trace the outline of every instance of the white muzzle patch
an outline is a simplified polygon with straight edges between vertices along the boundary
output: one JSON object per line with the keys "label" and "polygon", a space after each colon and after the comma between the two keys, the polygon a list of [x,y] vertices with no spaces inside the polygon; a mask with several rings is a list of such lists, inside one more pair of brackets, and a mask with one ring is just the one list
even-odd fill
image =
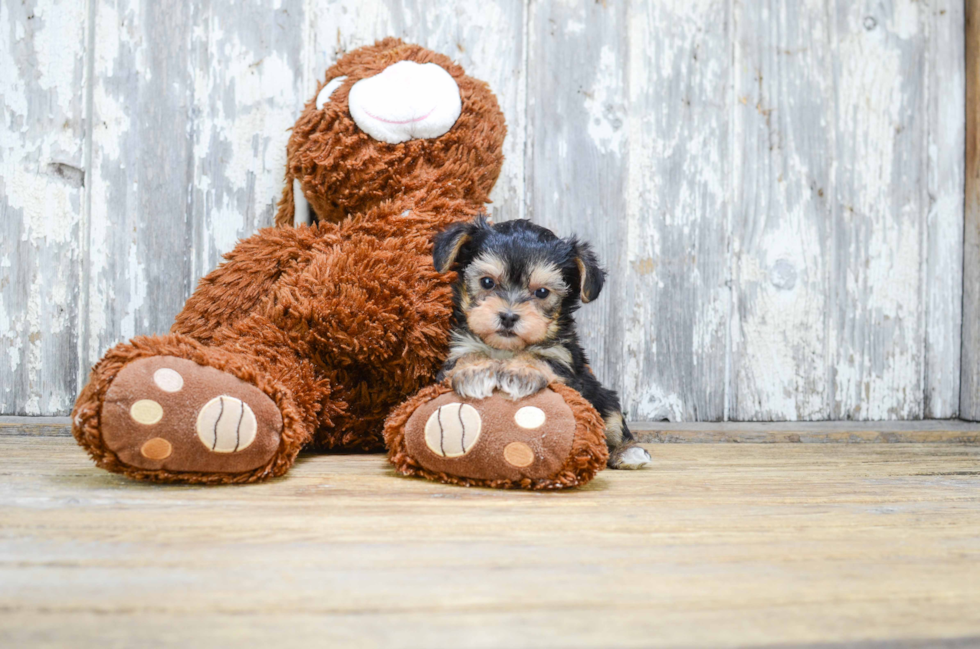
{"label": "white muzzle patch", "polygon": [[461,113],[461,100],[458,86],[450,74],[442,67],[433,63],[420,64],[409,61],[401,61],[388,67],[381,73],[359,81],[352,86],[348,100],[350,113],[358,127],[375,139],[391,144],[396,144],[414,139],[429,139],[439,137],[450,130]]}

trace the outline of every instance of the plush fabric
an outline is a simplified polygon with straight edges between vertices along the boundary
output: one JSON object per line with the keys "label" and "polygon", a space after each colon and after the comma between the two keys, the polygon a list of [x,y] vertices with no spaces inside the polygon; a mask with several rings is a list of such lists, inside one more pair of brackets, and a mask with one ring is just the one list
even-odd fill
{"label": "plush fabric", "polygon": [[[287,387],[275,381],[246,357],[219,348],[207,347],[184,336],[139,337],[114,347],[93,369],[90,380],[78,398],[73,414],[73,433],[76,439],[89,453],[99,467],[137,479],[165,482],[179,482],[211,484],[252,482],[283,474],[291,467],[298,453],[309,439],[309,433],[303,422],[302,407],[294,401]],[[265,462],[249,470],[233,473],[205,471],[174,471],[168,468],[148,469],[127,464],[106,444],[103,414],[106,394],[124,368],[141,359],[156,359],[162,357],[175,357],[188,360],[198,365],[219,370],[255,387],[269,397],[278,408],[283,423],[277,451]]]}
{"label": "plush fabric", "polygon": [[[562,384],[532,398],[523,414],[492,398],[455,413],[463,427],[481,422],[484,432],[468,456],[464,429],[459,431],[460,458],[428,457],[414,438],[406,446],[402,423],[447,389],[440,385],[418,391],[432,382],[448,351],[453,273],[438,274],[431,259],[432,236],[452,224],[481,214],[501,167],[505,120],[485,83],[470,78],[446,57],[392,38],[346,54],[329,71],[299,118],[288,143],[285,186],[276,217],[278,227],[265,229],[240,242],[219,267],[202,279],[167,335],[140,337],[113,347],[95,367],[73,410],[73,434],[100,467],[138,479],[209,484],[251,482],[285,474],[301,449],[370,451],[383,449],[383,422],[396,405],[419,392],[389,419],[390,456],[400,471],[452,483],[539,489],[571,487],[591,479],[607,460],[601,418],[579,394]],[[410,97],[403,116],[392,108],[393,123],[424,109],[424,97],[404,79],[419,81],[441,102],[458,91],[459,111],[443,101],[438,123],[385,129],[389,139],[416,138],[394,144],[377,140],[356,124],[348,109],[348,94],[361,80],[381,79],[393,67],[392,102]],[[384,103],[385,84],[370,83],[365,102]]]}
{"label": "plush fabric", "polygon": [[[299,179],[312,209],[323,221],[338,222],[350,215],[363,214],[385,201],[410,196],[423,199],[434,208],[455,210],[461,208],[478,212],[487,201],[503,162],[502,147],[505,130],[504,120],[496,101],[485,82],[466,76],[462,68],[443,55],[391,38],[349,53],[329,69],[317,92],[339,76],[347,77],[319,111],[313,96],[294,126],[287,150],[287,171],[283,197],[276,218],[277,225],[291,225],[293,221],[293,179]],[[417,139],[393,145],[378,141],[360,129],[351,117],[347,105],[350,90],[359,80],[379,74],[392,64],[406,60],[421,64],[434,63],[445,69],[457,84],[462,105],[461,113],[450,131],[435,139]]]}
{"label": "plush fabric", "polygon": [[[250,383],[229,373],[182,358],[162,355],[138,359],[126,364],[109,387],[102,410],[102,438],[107,448],[126,464],[135,468],[175,470],[194,473],[244,473],[256,466],[266,466],[279,448],[282,423],[280,411],[272,399]],[[155,378],[162,371],[178,376],[180,384],[165,390]],[[157,436],[158,424],[167,418],[167,437]],[[139,409],[150,415],[140,417]]]}
{"label": "plush fabric", "polygon": [[429,139],[438,137],[449,131],[461,113],[461,101],[458,85],[444,68],[434,63],[420,64],[408,61],[401,61],[387,68],[379,75],[358,81],[351,87],[348,102],[350,113],[356,124],[367,134],[380,141],[395,144],[419,138]]}
{"label": "plush fabric", "polygon": [[[170,335],[143,337],[115,346],[95,367],[75,406],[73,433],[100,467],[142,479],[214,483],[251,481],[285,473],[300,449],[382,450],[382,421],[396,404],[432,381],[448,349],[451,275],[438,275],[431,262],[431,238],[446,225],[481,214],[503,162],[504,117],[486,83],[470,78],[447,57],[392,38],[346,54],[331,68],[295,124],[288,145],[284,193],[276,216],[277,228],[265,229],[240,242],[217,269],[202,279],[175,322]],[[106,444],[104,406],[109,386],[129,362],[154,356],[173,356],[228,373],[262,390],[281,411],[282,427],[277,453],[260,465],[236,473],[140,468],[126,463]],[[434,139],[416,139],[394,145],[375,140],[356,126],[346,106],[352,84],[378,74],[398,61],[440,65],[457,85],[463,109],[449,131]],[[312,226],[293,227],[295,179],[318,222]],[[166,411],[151,435],[174,445],[183,443]],[[128,399],[157,389],[146,379],[127,386]],[[346,76],[318,111],[316,98],[331,80]]]}
{"label": "plush fabric", "polygon": [[[426,387],[397,408],[386,421],[384,433],[390,461],[400,473],[450,484],[515,489],[549,490],[569,488],[587,483],[605,466],[608,456],[602,418],[576,390],[555,382],[542,392],[516,402],[498,394],[483,400],[464,399],[456,395],[446,383]],[[453,433],[464,427],[475,436],[461,453],[456,446],[450,454],[427,438],[427,424],[436,417],[441,407],[459,403],[477,412],[461,417],[458,425],[449,418],[438,427]],[[451,408],[454,415],[460,408]]]}

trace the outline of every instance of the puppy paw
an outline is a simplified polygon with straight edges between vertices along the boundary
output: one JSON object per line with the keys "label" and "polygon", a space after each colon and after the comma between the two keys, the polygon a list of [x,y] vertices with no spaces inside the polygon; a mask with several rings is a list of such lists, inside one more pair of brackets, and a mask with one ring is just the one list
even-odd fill
{"label": "puppy paw", "polygon": [[641,469],[652,461],[650,454],[646,450],[639,446],[632,445],[618,448],[612,452],[607,462],[607,467],[612,469],[629,470]]}
{"label": "puppy paw", "polygon": [[512,400],[517,401],[535,394],[547,387],[550,381],[546,375],[532,368],[515,370],[505,370],[500,373],[497,379],[499,389],[503,392]]}
{"label": "puppy paw", "polygon": [[484,399],[490,397],[498,386],[494,373],[477,368],[464,368],[453,373],[450,379],[450,384],[456,394],[463,398],[476,399]]}

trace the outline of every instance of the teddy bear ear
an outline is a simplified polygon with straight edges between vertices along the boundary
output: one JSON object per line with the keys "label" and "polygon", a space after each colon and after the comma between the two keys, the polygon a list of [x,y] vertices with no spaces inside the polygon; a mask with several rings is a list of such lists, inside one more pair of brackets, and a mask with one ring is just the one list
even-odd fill
{"label": "teddy bear ear", "polygon": [[450,272],[456,264],[463,262],[462,252],[467,243],[471,241],[480,228],[489,227],[485,217],[480,216],[472,222],[463,222],[454,224],[435,236],[433,243],[433,260],[436,270],[440,273]]}

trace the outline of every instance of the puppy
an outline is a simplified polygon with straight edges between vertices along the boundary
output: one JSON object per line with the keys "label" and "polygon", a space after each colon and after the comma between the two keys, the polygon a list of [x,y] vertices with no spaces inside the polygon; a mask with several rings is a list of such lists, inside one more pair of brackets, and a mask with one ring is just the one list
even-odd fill
{"label": "puppy", "polygon": [[579,343],[573,315],[581,304],[597,298],[606,277],[590,247],[574,238],[562,240],[549,230],[522,219],[492,225],[483,216],[470,223],[455,224],[434,238],[433,262],[439,273],[458,271],[458,279],[454,286],[453,328],[450,353],[438,380],[447,380],[460,396],[477,399],[487,398],[497,389],[515,400],[534,394],[556,380],[578,390],[596,409],[605,420],[605,435],[610,452],[609,467],[620,469],[637,469],[650,462],[650,455],[637,445],[623,418],[617,393],[602,386],[591,372],[585,353]]}

